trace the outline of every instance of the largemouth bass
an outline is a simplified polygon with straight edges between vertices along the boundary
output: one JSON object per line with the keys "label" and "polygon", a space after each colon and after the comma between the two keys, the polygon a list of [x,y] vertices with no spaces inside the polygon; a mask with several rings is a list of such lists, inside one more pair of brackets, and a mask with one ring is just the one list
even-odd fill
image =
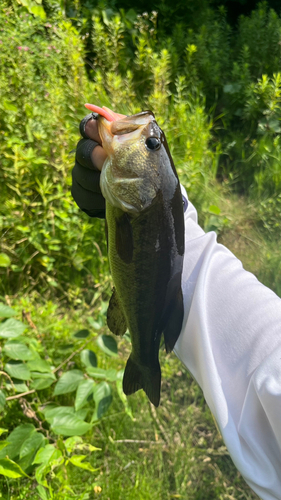
{"label": "largemouth bass", "polygon": [[114,284],[113,294],[110,300],[107,316],[108,327],[115,335],[123,335],[128,328],[131,336],[132,351],[126,365],[123,381],[124,394],[129,395],[143,389],[152,403],[157,407],[160,401],[161,373],[158,356],[161,336],[163,332],[167,353],[172,350],[181,331],[184,311],[181,284],[184,250],[184,221],[182,197],[178,178],[163,131],[158,126],[152,112],[146,111],[130,116],[118,115],[105,108],[98,118],[98,127],[103,147],[108,155],[102,170],[100,183],[102,192],[106,202],[106,215],[108,238],[108,251],[110,267]]}

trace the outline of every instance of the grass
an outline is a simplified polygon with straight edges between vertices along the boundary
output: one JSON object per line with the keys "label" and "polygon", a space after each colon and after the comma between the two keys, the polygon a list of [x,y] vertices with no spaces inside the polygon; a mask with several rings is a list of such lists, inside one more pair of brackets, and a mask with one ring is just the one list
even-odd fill
{"label": "grass", "polygon": [[[152,407],[142,390],[128,398],[134,419],[130,419],[124,408],[114,389],[113,403],[108,412],[94,427],[92,432],[84,436],[85,441],[101,449],[90,456],[90,461],[97,472],[92,473],[72,467],[66,481],[72,492],[53,493],[55,500],[67,500],[71,498],[82,500],[99,498],[105,500],[167,500],[178,498],[189,500],[229,500],[238,499],[253,500],[257,497],[246,484],[232,462],[205,401],[202,391],[174,354],[166,355],[163,349],[160,353],[162,372],[161,406],[156,410]],[[51,302],[45,302],[36,295],[31,298],[23,298],[16,304],[19,311],[24,309],[37,328],[29,333],[41,339],[42,349],[55,358],[57,364],[80,347],[80,343],[73,344],[73,333],[81,328],[87,327],[87,318],[92,312],[85,306],[75,310],[68,310]],[[38,499],[34,481],[25,479],[20,481],[5,480],[2,485],[0,498],[7,500]],[[119,344],[119,358],[111,358],[104,355],[95,347],[100,367],[120,369],[124,366],[130,351],[130,345],[126,339],[120,339]],[[13,419],[13,424],[3,419],[1,426],[8,425],[10,429],[22,421],[21,401],[13,401],[13,406],[8,413]],[[80,368],[79,353],[68,362],[68,369]],[[55,472],[50,480],[55,492],[57,483]],[[60,404],[68,404],[68,394]],[[26,415],[25,422],[36,423]],[[32,395],[25,398],[33,405]]]}

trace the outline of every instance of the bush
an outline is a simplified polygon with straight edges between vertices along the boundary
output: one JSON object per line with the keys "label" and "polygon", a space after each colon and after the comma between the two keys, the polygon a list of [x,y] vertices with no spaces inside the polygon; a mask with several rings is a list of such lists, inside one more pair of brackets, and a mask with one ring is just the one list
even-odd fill
{"label": "bush", "polygon": [[1,135],[0,147],[3,160],[0,176],[4,188],[1,192],[1,224],[4,236],[1,240],[2,264],[0,293],[25,292],[37,287],[43,293],[55,293],[77,303],[83,298],[90,302],[95,294],[95,286],[101,281],[108,282],[105,276],[108,272],[102,221],[93,221],[79,212],[70,195],[70,171],[75,159],[69,153],[77,145],[79,120],[84,114],[83,102],[90,101],[130,114],[149,108],[154,111],[159,124],[164,128],[176,163],[180,163],[180,174],[191,194],[202,200],[202,190],[200,186],[215,176],[218,155],[210,150],[211,125],[204,111],[204,98],[196,86],[191,87],[183,76],[176,81],[174,95],[171,100],[171,54],[167,48],[157,48],[157,39],[149,34],[148,27],[156,26],[155,14],[140,16],[135,23],[131,36],[135,52],[134,63],[128,71],[128,56],[122,42],[126,27],[119,14],[103,20],[94,15],[92,31],[96,56],[94,82],[88,83],[84,68],[82,44],[75,27],[58,15],[48,22],[33,18],[23,10],[4,7],[1,12],[2,27],[1,44],[3,63],[0,81]]}

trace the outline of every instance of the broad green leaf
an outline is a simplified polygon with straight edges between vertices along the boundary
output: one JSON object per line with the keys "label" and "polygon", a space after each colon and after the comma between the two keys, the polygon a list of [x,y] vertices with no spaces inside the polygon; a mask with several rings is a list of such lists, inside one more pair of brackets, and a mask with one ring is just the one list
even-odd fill
{"label": "broad green leaf", "polygon": [[99,323],[94,320],[93,319],[92,317],[88,317],[87,320],[90,325],[96,330],[98,330],[102,327],[101,326]]}
{"label": "broad green leaf", "polygon": [[43,486],[39,484],[36,488],[39,496],[40,496],[41,500],[49,500],[50,498],[50,497],[47,490]]}
{"label": "broad green leaf", "polygon": [[34,432],[24,441],[20,449],[20,458],[22,458],[32,453],[35,453],[42,445],[45,439],[43,434],[36,432]]}
{"label": "broad green leaf", "polygon": [[44,373],[48,373],[52,372],[52,370],[50,364],[46,361],[40,358],[37,358],[32,360],[27,363],[28,366],[31,371],[36,371]]}
{"label": "broad green leaf", "polygon": [[97,345],[100,347],[102,351],[111,356],[117,356],[118,354],[118,350],[116,340],[110,335],[100,335],[97,339]]}
{"label": "broad green leaf", "polygon": [[7,447],[8,443],[9,445],[8,441],[4,440],[5,441],[0,441],[0,451],[6,447]]}
{"label": "broad green leaf", "polygon": [[26,328],[26,325],[25,325],[20,321],[13,319],[15,318],[11,318],[7,320],[0,324],[0,338],[15,338],[19,336],[23,333]]}
{"label": "broad green leaf", "polygon": [[40,5],[32,4],[29,9],[30,13],[35,14],[33,15],[39,17],[44,21],[46,18],[46,14],[44,8]]}
{"label": "broad green leaf", "polygon": [[4,349],[5,353],[11,358],[15,360],[29,360],[31,359],[35,356],[32,352],[24,343],[15,341],[10,341],[5,343]]}
{"label": "broad green leaf", "polygon": [[91,379],[87,379],[81,381],[77,389],[77,391],[75,401],[75,409],[76,411],[83,407],[87,402],[89,395],[93,393],[94,387],[95,382]]}
{"label": "broad green leaf", "polygon": [[87,367],[86,370],[89,375],[95,378],[101,379],[105,379],[107,371],[103,369],[96,367]]}
{"label": "broad green leaf", "polygon": [[123,382],[124,370],[120,370],[117,374],[116,382],[116,386],[119,397],[121,400],[123,404],[127,415],[133,420],[133,416],[132,411],[129,405],[128,400],[126,396],[123,391]]}
{"label": "broad green leaf", "polygon": [[81,329],[83,330],[80,330],[75,333],[74,333],[73,337],[80,339],[82,339],[87,338],[90,334],[89,330],[85,329]]}
{"label": "broad green leaf", "polygon": [[116,381],[117,376],[117,372],[114,368],[106,370],[106,378],[107,380],[112,382]]}
{"label": "broad green leaf", "polygon": [[57,395],[63,394],[75,391],[83,378],[83,373],[79,370],[72,370],[63,374],[58,381],[55,387],[54,394],[54,396]]}
{"label": "broad green leaf", "polygon": [[[32,371],[31,373],[31,377],[34,379],[40,378],[41,379],[53,379],[51,380],[56,381],[57,380],[55,374],[51,372],[42,372]],[[27,364],[28,366],[28,363]]]}
{"label": "broad green leaf", "polygon": [[0,436],[5,433],[9,431],[8,430],[3,428],[0,428]]}
{"label": "broad green leaf", "polygon": [[81,362],[87,367],[96,367],[97,365],[97,359],[96,355],[92,350],[88,349],[83,349],[85,350],[81,351],[80,356]]}
{"label": "broad green leaf", "polygon": [[215,205],[211,205],[209,208],[209,212],[214,213],[212,214],[218,215],[222,212],[221,211],[219,207]]}
{"label": "broad green leaf", "polygon": [[77,436],[72,436],[64,441],[64,444],[66,449],[68,453],[71,453],[77,446],[78,445],[83,443],[83,439],[81,437]]}
{"label": "broad green leaf", "polygon": [[75,411],[75,416],[81,420],[85,420],[86,417],[89,411],[89,409],[87,408],[82,408],[82,409]]}
{"label": "broad green leaf", "polygon": [[102,382],[94,387],[94,399],[96,407],[95,410],[93,417],[93,420],[97,420],[101,418],[106,412],[111,404],[112,400],[111,388],[107,382]]}
{"label": "broad green leaf", "polygon": [[11,261],[8,255],[4,253],[0,253],[0,267],[9,267],[11,263]]}
{"label": "broad green leaf", "polygon": [[50,472],[51,468],[52,467],[48,464],[42,463],[42,464],[35,468],[35,476],[37,483],[46,487],[48,487],[48,484],[45,478],[46,475]]}
{"label": "broad green leaf", "polygon": [[53,406],[51,407],[43,410],[44,415],[46,420],[51,424],[52,424],[55,418],[64,417],[62,416],[69,415],[75,415],[77,419],[83,420],[87,417],[88,409],[82,409],[76,412],[75,411],[73,406],[65,406],[55,407]]}
{"label": "broad green leaf", "polygon": [[0,458],[4,458],[7,455],[12,459],[19,455],[20,449],[23,443],[31,434],[35,432],[35,427],[31,424],[21,424],[12,431],[6,439],[9,443],[7,447],[0,451]]}
{"label": "broad green leaf", "polygon": [[30,384],[31,389],[40,390],[42,390],[49,387],[54,383],[54,379],[49,377],[47,378],[36,378],[36,379],[32,381],[31,386]]}
{"label": "broad green leaf", "polygon": [[1,390],[0,391],[0,411],[2,411],[5,405],[6,401],[5,393]]}
{"label": "broad green leaf", "polygon": [[78,419],[75,415],[63,415],[65,416],[55,417],[51,426],[52,430],[57,434],[66,436],[83,435],[92,427],[91,424],[87,423],[82,420]]}
{"label": "broad green leaf", "polygon": [[13,479],[18,478],[24,476],[28,477],[18,464],[14,462],[8,458],[2,458],[4,459],[0,459],[0,474]]}
{"label": "broad green leaf", "polygon": [[8,318],[16,315],[16,313],[11,307],[4,305],[6,304],[0,303],[0,318]]}
{"label": "broad green leaf", "polygon": [[49,408],[48,406],[42,410],[46,420],[48,421],[51,425],[55,417],[57,417],[68,414],[73,415],[75,411],[73,406],[60,406],[58,407],[49,405],[51,406]]}
{"label": "broad green leaf", "polygon": [[40,448],[37,452],[35,457],[33,461],[33,464],[48,464],[52,462],[52,460],[56,460],[60,457],[62,456],[62,452],[53,445],[51,444],[47,444],[44,448]]}
{"label": "broad green leaf", "polygon": [[7,99],[3,99],[2,104],[4,108],[5,109],[9,111],[17,112],[18,110],[18,109],[12,102]]}
{"label": "broad green leaf", "polygon": [[73,455],[69,460],[72,464],[83,469],[93,472],[97,471],[99,469],[94,469],[91,465],[90,463],[86,462],[84,463],[83,461],[86,457],[86,455]]}
{"label": "broad green leaf", "polygon": [[9,380],[6,380],[6,386],[7,390],[14,390],[19,393],[22,393],[28,391],[28,387],[27,386],[23,381],[16,379],[12,379],[13,384],[13,386]]}
{"label": "broad green leaf", "polygon": [[22,380],[30,380],[31,376],[30,371],[27,366],[27,365],[21,362],[17,361],[11,361],[7,363],[6,362],[5,369],[10,376]]}

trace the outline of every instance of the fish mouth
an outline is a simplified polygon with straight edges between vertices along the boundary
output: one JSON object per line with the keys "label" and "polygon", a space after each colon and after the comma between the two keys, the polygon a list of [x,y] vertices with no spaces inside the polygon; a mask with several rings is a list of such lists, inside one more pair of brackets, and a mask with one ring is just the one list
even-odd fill
{"label": "fish mouth", "polygon": [[102,145],[108,155],[116,149],[122,144],[127,143],[125,144],[131,143],[139,139],[143,132],[147,136],[153,135],[151,131],[156,129],[152,126],[152,122],[156,125],[155,117],[152,111],[148,110],[132,115],[128,116],[114,112],[108,108],[104,106],[101,108],[91,104],[85,104],[86,108],[99,114],[98,125],[99,134],[101,138]]}

